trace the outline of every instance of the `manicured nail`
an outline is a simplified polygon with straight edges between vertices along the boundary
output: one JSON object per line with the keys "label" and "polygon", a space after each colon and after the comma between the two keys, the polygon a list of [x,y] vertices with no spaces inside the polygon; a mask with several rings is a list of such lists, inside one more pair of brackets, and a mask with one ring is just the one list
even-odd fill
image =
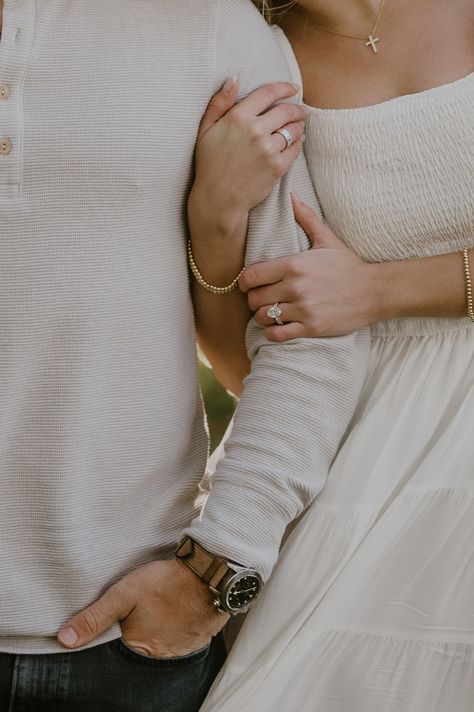
{"label": "manicured nail", "polygon": [[74,629],[68,626],[59,632],[58,636],[61,642],[67,645],[75,645],[78,640],[78,636]]}
{"label": "manicured nail", "polygon": [[236,75],[233,76],[228,78],[225,82],[223,86],[223,89],[224,93],[230,93],[234,87],[236,83],[237,79]]}

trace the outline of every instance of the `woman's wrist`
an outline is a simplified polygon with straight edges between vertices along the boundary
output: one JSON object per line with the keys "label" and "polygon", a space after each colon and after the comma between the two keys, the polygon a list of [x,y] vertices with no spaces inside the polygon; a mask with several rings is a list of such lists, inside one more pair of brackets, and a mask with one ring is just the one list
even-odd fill
{"label": "woman's wrist", "polygon": [[371,264],[374,300],[373,301],[373,323],[386,320],[420,315],[423,311],[423,285],[416,280],[416,269],[413,261],[396,261],[375,264]]}
{"label": "woman's wrist", "polygon": [[211,192],[199,184],[195,184],[192,189],[188,201],[188,217],[191,235],[195,234],[199,235],[199,239],[215,246],[217,240],[223,240],[227,248],[233,239],[241,238],[242,234],[246,234],[249,212],[241,206],[220,204],[216,205]]}
{"label": "woman's wrist", "polygon": [[384,263],[373,265],[373,289],[375,306],[374,311],[375,320],[379,321],[394,318],[417,317],[459,317],[465,315],[465,283],[462,253],[452,253],[447,255]]}
{"label": "woman's wrist", "polygon": [[248,221],[248,213],[212,209],[200,189],[196,187],[192,190],[188,203],[188,221],[191,238],[193,258],[204,279],[209,283],[220,286],[229,284],[241,270],[244,264]]}
{"label": "woman's wrist", "polygon": [[397,315],[398,304],[397,303],[397,290],[394,284],[395,280],[390,268],[390,263],[371,263],[364,266],[365,274],[365,282],[367,286],[367,297],[364,311],[365,321],[369,324],[374,324],[378,322],[393,318]]}

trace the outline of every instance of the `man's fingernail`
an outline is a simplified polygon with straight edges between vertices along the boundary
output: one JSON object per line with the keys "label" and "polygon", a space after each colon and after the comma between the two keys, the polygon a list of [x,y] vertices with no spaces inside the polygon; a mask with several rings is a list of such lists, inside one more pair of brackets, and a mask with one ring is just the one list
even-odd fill
{"label": "man's fingernail", "polygon": [[78,636],[74,629],[68,626],[59,632],[58,636],[61,642],[67,645],[74,645],[78,640]]}
{"label": "man's fingernail", "polygon": [[293,84],[293,85],[297,92],[298,92],[302,89],[301,88],[298,84],[294,83]]}
{"label": "man's fingernail", "polygon": [[225,82],[223,86],[223,91],[226,93],[230,93],[230,92],[233,88],[237,80],[237,78],[234,74],[234,76],[228,78]]}
{"label": "man's fingernail", "polygon": [[298,204],[302,204],[302,202],[295,192],[291,192],[291,195],[294,201]]}

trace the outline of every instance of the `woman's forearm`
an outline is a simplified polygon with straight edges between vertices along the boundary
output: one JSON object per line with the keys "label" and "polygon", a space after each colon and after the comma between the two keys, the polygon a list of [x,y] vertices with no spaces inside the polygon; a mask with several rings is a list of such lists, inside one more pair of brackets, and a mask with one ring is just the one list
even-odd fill
{"label": "woman's forearm", "polygon": [[[293,195],[293,207],[296,219],[309,237],[312,248],[290,257],[272,260],[247,268],[241,280],[241,288],[247,292],[249,304],[259,325],[264,327],[266,337],[271,341],[285,341],[290,339],[339,336],[388,319],[410,317],[462,317],[468,315],[466,279],[462,251],[445,255],[383,263],[368,263],[344,244],[318,216],[297,197]],[[277,325],[267,312],[270,305],[277,302],[281,304],[283,325]],[[474,249],[469,254],[474,276]]]}
{"label": "woman's forearm", "polygon": [[[411,260],[374,265],[377,272],[376,279],[376,297],[374,301],[375,312],[373,321],[402,317],[458,317],[467,315],[466,296],[466,286],[462,253],[457,252],[444,255]],[[470,253],[471,265],[474,258],[473,249]]]}
{"label": "woman's forearm", "polygon": [[[275,185],[286,173],[302,150],[306,109],[295,103],[281,103],[286,99],[293,101],[300,88],[288,82],[266,85],[255,90],[237,103],[238,83],[235,78],[230,78],[211,100],[201,122],[197,138],[195,158],[195,182],[187,205],[194,260],[204,280],[209,284],[224,286],[232,282],[244,264],[246,235],[249,211],[265,200]],[[237,288],[229,294],[217,295],[208,292],[193,279],[193,295],[199,344],[211,363],[218,380],[236,395],[240,395],[243,380],[250,370],[245,345],[245,330],[251,316],[245,296]],[[280,131],[285,128],[292,137],[291,143]]]}
{"label": "woman's forearm", "polygon": [[[216,295],[207,291],[193,279],[192,286],[198,342],[213,367],[216,377],[222,385],[237,396],[241,393],[243,380],[248,373],[250,367],[245,346],[245,333],[247,324],[251,317],[246,298],[240,291],[238,287],[228,294]],[[224,286],[230,283],[241,270],[245,260],[245,246],[248,214],[226,215],[225,220],[222,212],[212,212],[207,204],[205,195],[201,196],[197,188],[192,192],[188,207],[189,225],[194,259],[202,275],[207,282],[216,286]]]}

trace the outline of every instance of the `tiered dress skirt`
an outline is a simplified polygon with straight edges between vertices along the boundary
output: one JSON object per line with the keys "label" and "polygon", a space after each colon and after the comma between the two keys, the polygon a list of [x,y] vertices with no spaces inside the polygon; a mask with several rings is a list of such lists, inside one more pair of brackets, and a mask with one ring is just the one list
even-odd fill
{"label": "tiered dress skirt", "polygon": [[362,399],[342,447],[334,463],[325,489],[299,522],[287,540],[273,575],[256,608],[252,611],[201,712],[449,712],[474,712],[474,326],[466,320],[410,320],[397,325],[379,324],[374,330],[370,370]]}

